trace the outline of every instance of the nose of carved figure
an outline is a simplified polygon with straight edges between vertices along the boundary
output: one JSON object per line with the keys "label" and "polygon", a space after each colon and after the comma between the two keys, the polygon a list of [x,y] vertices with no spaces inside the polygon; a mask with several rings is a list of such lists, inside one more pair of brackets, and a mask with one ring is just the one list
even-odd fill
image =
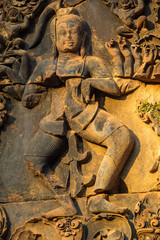
{"label": "nose of carved figure", "polygon": [[66,37],[67,42],[68,41],[72,40],[71,33],[69,32],[67,32]]}

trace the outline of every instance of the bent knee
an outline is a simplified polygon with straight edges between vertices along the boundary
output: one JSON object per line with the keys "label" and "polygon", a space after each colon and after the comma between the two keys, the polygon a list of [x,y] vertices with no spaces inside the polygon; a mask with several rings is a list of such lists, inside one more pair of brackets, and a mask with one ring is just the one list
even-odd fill
{"label": "bent knee", "polygon": [[122,142],[123,141],[125,143],[124,146],[127,150],[128,148],[132,150],[134,145],[135,140],[134,137],[134,136],[130,129],[129,130],[126,126],[122,126],[121,129],[121,134],[119,136]]}
{"label": "bent knee", "polygon": [[129,129],[124,125],[116,129],[103,143],[103,145],[107,146],[109,148],[116,149],[116,151],[120,150],[121,151],[127,151],[131,152],[133,148],[134,144],[134,136],[130,129]]}

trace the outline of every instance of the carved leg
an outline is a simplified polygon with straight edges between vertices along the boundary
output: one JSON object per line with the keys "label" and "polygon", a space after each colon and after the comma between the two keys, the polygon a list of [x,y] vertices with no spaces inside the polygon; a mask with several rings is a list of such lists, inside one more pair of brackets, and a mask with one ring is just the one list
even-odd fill
{"label": "carved leg", "polygon": [[65,138],[58,137],[56,136],[52,136],[43,132],[39,130],[35,135],[31,141],[27,150],[24,156],[26,162],[34,173],[34,174],[39,176],[44,182],[47,187],[55,194],[55,196],[59,201],[60,205],[57,209],[53,209],[53,210],[47,213],[43,214],[43,216],[47,218],[51,218],[59,216],[71,216],[75,214],[76,210],[69,194],[61,195],[57,194],[52,182],[51,183],[50,178],[44,175],[43,170],[44,167],[47,163],[49,159],[55,161],[61,153],[64,148],[65,144]]}
{"label": "carved leg", "polygon": [[[126,126],[121,126],[121,127],[117,129],[101,144],[108,146],[108,149],[102,161],[98,171],[96,180],[95,185],[95,192],[98,193],[102,193],[108,191],[112,189],[116,183],[122,169],[131,152],[133,148],[134,142],[133,136],[127,128]],[[89,206],[90,211],[94,213],[105,212],[109,212],[122,214],[126,213],[128,209],[126,208],[119,207],[113,204],[106,200],[104,195],[97,195],[91,199]]]}
{"label": "carved leg", "polygon": [[128,209],[127,208],[119,207],[110,202],[106,199],[106,195],[104,194],[99,194],[95,196],[94,196],[89,199],[88,205],[89,209],[92,213],[97,214],[102,212],[111,213],[124,214],[128,212]]}
{"label": "carved leg", "polygon": [[52,136],[43,132],[40,130],[38,130],[38,131],[32,139],[24,155],[25,162],[35,171],[33,172],[42,172],[43,168],[47,163],[48,160],[52,158],[53,160],[58,158],[57,157],[62,154],[61,153],[65,143],[65,139],[60,137],[54,136]]}
{"label": "carved leg", "polygon": [[73,216],[78,213],[77,212],[77,211],[70,196],[67,194],[63,195],[58,195],[56,196],[59,201],[61,205],[61,206],[46,213],[43,213],[42,216],[49,219],[56,217],[63,217],[61,216],[66,217]]}
{"label": "carved leg", "polygon": [[126,126],[122,126],[119,128],[115,130],[107,139],[102,142],[102,145],[106,146],[108,148],[99,168],[96,180],[95,187],[95,192],[103,192],[111,190],[114,186],[120,173],[134,146],[134,140],[133,136],[130,131]]}
{"label": "carved leg", "polygon": [[133,148],[134,144],[134,138],[130,130],[115,118],[103,110],[99,110],[96,117],[84,131],[80,133],[82,137],[89,141],[103,146],[108,148],[105,155],[102,160],[96,178],[95,187],[95,191],[98,195],[93,197],[89,203],[89,207],[90,211],[94,213],[103,212],[125,213],[127,209],[118,207],[106,200],[101,193],[105,193],[112,189],[116,183],[121,171]]}

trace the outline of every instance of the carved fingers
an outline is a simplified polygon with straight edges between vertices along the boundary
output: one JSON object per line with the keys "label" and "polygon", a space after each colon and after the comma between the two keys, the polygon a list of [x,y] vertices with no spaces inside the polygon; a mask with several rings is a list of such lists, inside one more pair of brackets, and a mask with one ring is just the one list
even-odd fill
{"label": "carved fingers", "polygon": [[131,53],[129,45],[125,37],[121,37],[121,35],[118,40],[119,46],[120,49],[122,54],[123,54],[124,57],[127,57],[131,55]]}
{"label": "carved fingers", "polygon": [[131,50],[132,54],[135,59],[141,59],[141,50],[139,45],[137,44],[132,44],[131,46]]}
{"label": "carved fingers", "polygon": [[108,51],[113,57],[120,54],[119,46],[117,42],[113,39],[109,40],[111,41],[105,43],[105,47],[106,47]]}
{"label": "carved fingers", "polygon": [[148,64],[152,64],[154,61],[157,55],[157,50],[156,46],[152,44],[147,44],[149,45],[145,45],[143,49],[143,62]]}
{"label": "carved fingers", "polygon": [[84,99],[84,100],[87,104],[90,100],[90,91],[91,93],[90,79],[86,79],[82,81],[81,88],[82,95]]}

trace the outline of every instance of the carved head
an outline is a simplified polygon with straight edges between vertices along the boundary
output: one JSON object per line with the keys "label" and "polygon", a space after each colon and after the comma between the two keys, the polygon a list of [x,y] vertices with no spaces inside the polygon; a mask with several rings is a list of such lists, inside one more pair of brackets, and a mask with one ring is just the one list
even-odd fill
{"label": "carved head", "polygon": [[12,7],[10,8],[9,8],[7,16],[9,21],[12,23],[17,23],[17,22],[21,23],[22,21],[22,13],[16,8]]}
{"label": "carved head", "polygon": [[120,3],[120,7],[124,10],[129,10],[135,7],[134,1],[132,0],[120,0],[119,5]]}
{"label": "carved head", "polygon": [[57,17],[52,20],[50,28],[51,28],[51,33],[52,39],[56,46],[58,52],[65,52],[80,53],[78,54],[84,56],[86,52],[84,47],[86,36],[86,25],[84,21],[78,14],[76,10],[72,8],[67,8],[63,9],[60,9],[57,13]]}

